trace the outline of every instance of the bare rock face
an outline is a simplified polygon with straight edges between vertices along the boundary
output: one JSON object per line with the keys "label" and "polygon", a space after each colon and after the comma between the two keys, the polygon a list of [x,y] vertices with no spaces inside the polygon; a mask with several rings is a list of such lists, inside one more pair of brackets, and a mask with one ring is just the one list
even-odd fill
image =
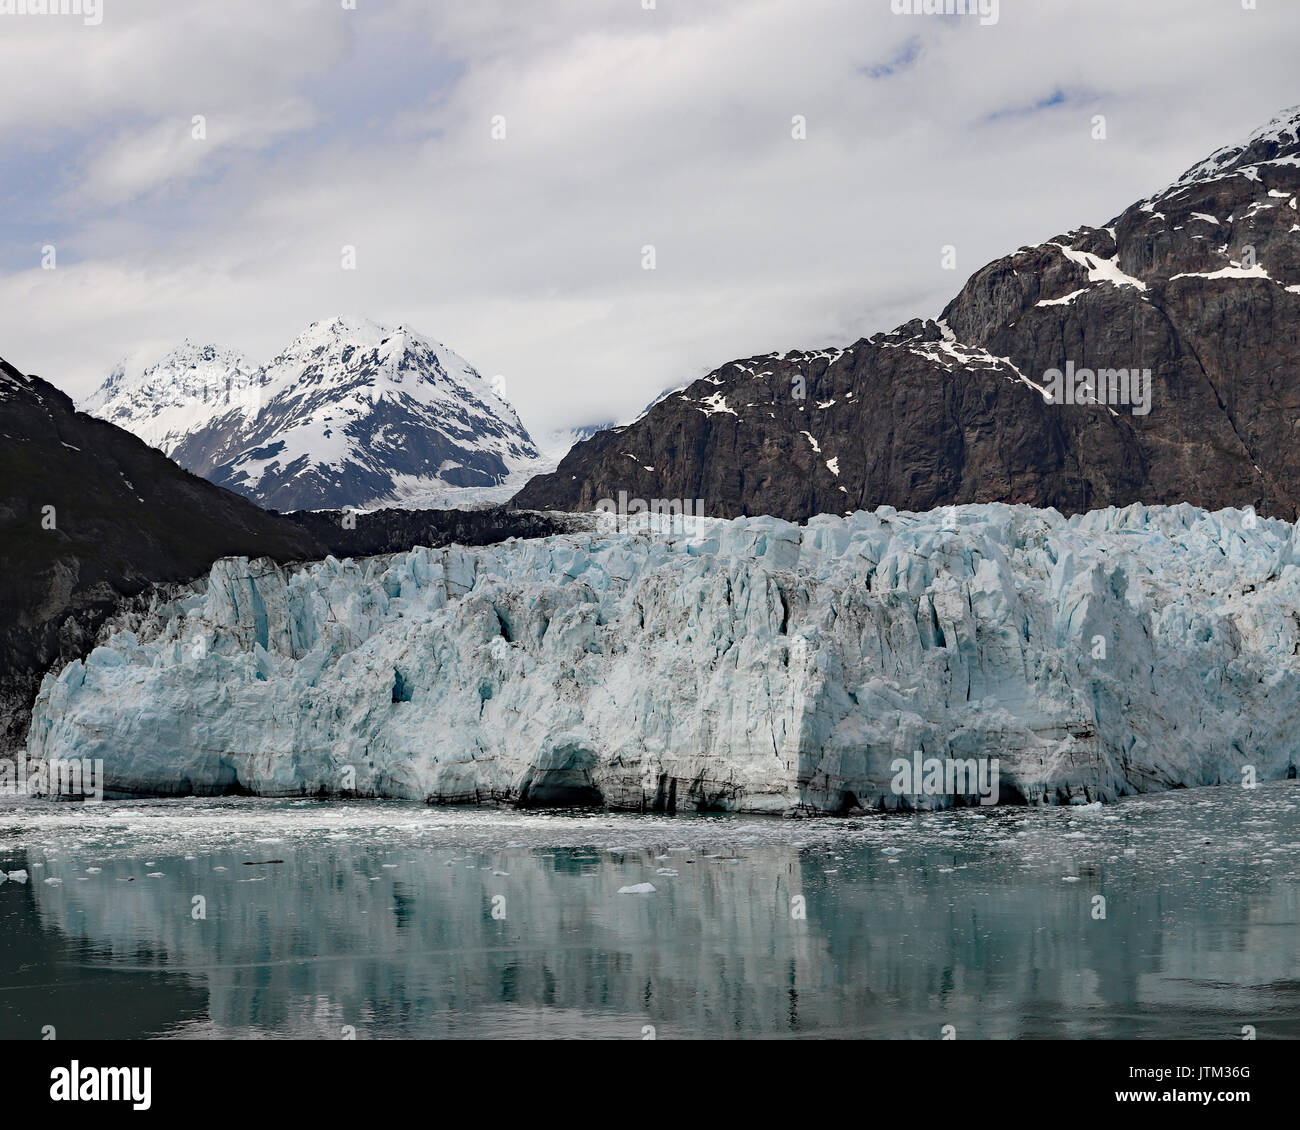
{"label": "bare rock face", "polygon": [[1084,227],[990,263],[974,275],[937,321],[917,320],[844,349],[774,354],[730,363],[658,402],[633,424],[599,433],[574,448],[554,473],[533,478],[513,502],[523,509],[589,510],[603,499],[704,499],[704,513],[724,517],[765,513],[792,520],[888,505],[919,511],[953,504],[1003,502],[1055,507],[1066,514],[1133,503],[1252,507],[1260,513],[1294,519],[1300,504],[1300,329],[1300,110],[1299,106],[1188,171],[1176,183],[1100,228]]}

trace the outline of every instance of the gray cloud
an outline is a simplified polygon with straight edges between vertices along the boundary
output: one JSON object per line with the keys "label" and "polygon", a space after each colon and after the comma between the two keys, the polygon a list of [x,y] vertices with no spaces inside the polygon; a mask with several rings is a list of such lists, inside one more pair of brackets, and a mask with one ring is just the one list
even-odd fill
{"label": "gray cloud", "polygon": [[[1244,10],[1236,0],[1003,0],[995,27],[971,19],[893,16],[887,0],[661,0],[648,12],[638,0],[487,0],[471,4],[362,1],[350,12],[335,1],[110,3],[99,28],[62,17],[0,17],[0,138],[21,163],[0,175],[24,199],[3,223],[0,355],[84,395],[120,356],[187,337],[224,343],[264,360],[313,320],[347,312],[413,326],[449,344],[488,375],[502,373],[524,420],[535,430],[632,414],[658,392],[735,357],[779,349],[843,344],[916,315],[933,315],[983,261],[1085,222],[1100,223],[1300,98],[1293,81],[1300,8]],[[40,270],[41,245],[58,247],[59,268]],[[192,115],[207,116],[208,141],[190,139]],[[940,269],[942,245],[958,248],[958,271]],[[340,270],[342,245],[357,247],[357,271]],[[1091,139],[1093,115],[1107,116],[1108,140]],[[656,246],[657,270],[641,270],[644,244]],[[794,115],[807,119],[807,140],[791,138]],[[493,116],[505,115],[506,139],[492,140]]]}

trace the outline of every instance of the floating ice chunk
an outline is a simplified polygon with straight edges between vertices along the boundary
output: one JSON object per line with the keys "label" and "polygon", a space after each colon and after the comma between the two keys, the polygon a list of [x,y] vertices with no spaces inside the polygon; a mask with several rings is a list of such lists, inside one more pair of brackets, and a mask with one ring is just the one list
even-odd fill
{"label": "floating ice chunk", "polygon": [[64,881],[60,878],[51,876],[42,881],[47,885],[59,885]]}
{"label": "floating ice chunk", "polygon": [[13,882],[24,883],[28,882],[28,872],[22,869],[7,872],[8,879]]}
{"label": "floating ice chunk", "polygon": [[647,882],[622,887],[618,890],[617,894],[647,894],[656,893],[656,888],[651,884]]}

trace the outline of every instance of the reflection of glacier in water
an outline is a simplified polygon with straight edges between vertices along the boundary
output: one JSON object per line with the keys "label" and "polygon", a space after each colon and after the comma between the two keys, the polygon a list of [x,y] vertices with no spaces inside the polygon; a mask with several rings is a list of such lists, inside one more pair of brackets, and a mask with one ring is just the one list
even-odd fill
{"label": "reflection of glacier in water", "polygon": [[[1291,865],[1300,844],[1300,785],[1280,782],[1250,791],[1225,786],[1067,809],[969,809],[923,816],[797,822],[755,817],[661,818],[596,813],[555,815],[389,804],[227,800],[0,806],[0,870],[28,869],[30,881],[0,883],[0,1036],[33,1038],[52,1023],[60,1036],[339,1036],[351,1025],[359,1038],[513,1036],[661,1037],[848,1036],[934,1038],[950,1023],[959,1037],[1238,1037],[1248,1023],[1264,1038],[1300,1035],[1300,884]],[[618,890],[650,882],[655,894],[618,894]]]}

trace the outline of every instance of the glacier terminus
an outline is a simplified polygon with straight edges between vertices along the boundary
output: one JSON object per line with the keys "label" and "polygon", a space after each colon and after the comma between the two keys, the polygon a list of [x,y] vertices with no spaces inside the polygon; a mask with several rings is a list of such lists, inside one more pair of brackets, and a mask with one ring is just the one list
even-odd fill
{"label": "glacier terminus", "polygon": [[149,602],[110,621],[90,655],[44,677],[29,732],[31,757],[103,759],[108,795],[246,792],[264,796],[359,796],[532,805],[595,804],[634,810],[807,814],[978,805],[979,793],[892,788],[897,761],[998,759],[998,803],[1085,804],[1148,791],[1212,784],[1244,785],[1296,776],[1295,718],[1300,712],[1300,542],[1296,526],[1247,511],[1133,505],[1065,518],[1053,510],[990,503],[914,514],[886,508],[795,524],[769,517],[673,522],[647,515],[615,529],[615,518],[592,514],[583,532],[474,548],[419,549],[366,559],[279,566],[266,559],[222,558],[200,582],[156,589]]}

